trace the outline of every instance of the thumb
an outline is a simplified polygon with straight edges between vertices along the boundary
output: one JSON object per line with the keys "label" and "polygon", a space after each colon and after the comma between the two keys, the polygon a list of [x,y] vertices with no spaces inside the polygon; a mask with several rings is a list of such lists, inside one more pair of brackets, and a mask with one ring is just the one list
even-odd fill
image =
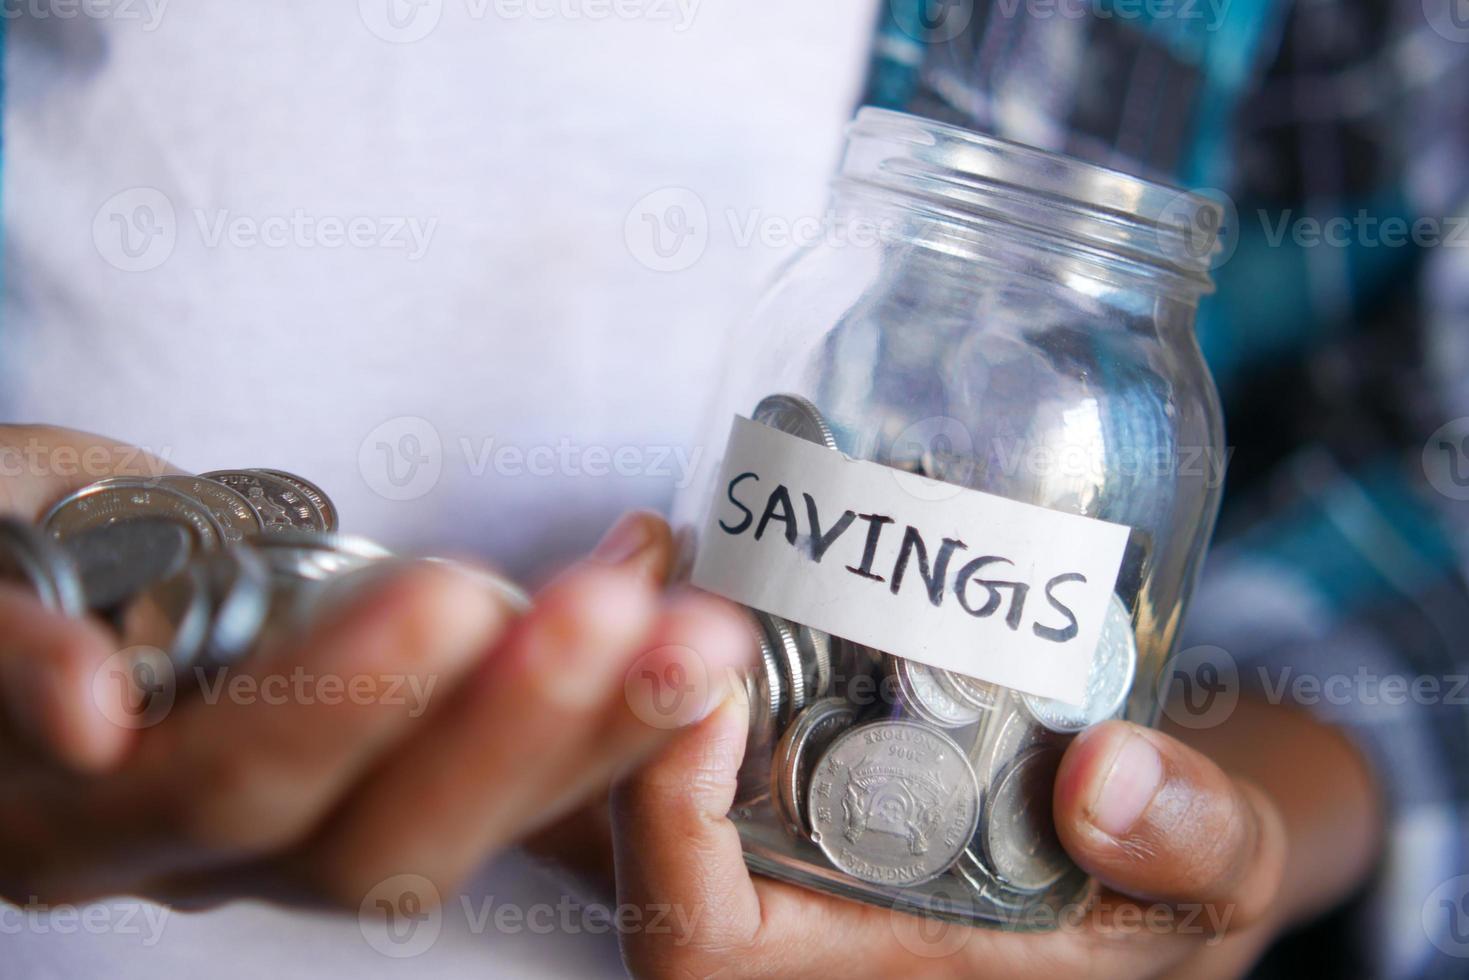
{"label": "thumb", "polygon": [[1285,862],[1286,842],[1283,822],[1272,800],[1255,786],[1234,780],[1205,756],[1162,733],[1124,722],[1107,722],[1086,731],[1069,746],[1058,773],[1054,798],[1055,821],[1060,839],[1074,860],[1106,885],[1131,896],[1168,902],[1190,902],[1229,908],[1231,928],[1241,928],[1263,917],[1277,894]]}

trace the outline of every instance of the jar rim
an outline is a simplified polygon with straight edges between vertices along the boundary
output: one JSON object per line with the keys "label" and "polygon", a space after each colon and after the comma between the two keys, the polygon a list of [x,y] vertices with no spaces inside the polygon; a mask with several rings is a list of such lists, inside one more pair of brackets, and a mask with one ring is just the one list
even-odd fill
{"label": "jar rim", "polygon": [[1212,288],[1210,273],[1224,219],[1223,207],[1203,195],[1054,152],[899,111],[864,106],[847,127],[848,144],[841,169],[841,177],[936,201],[950,214],[968,212],[1021,225],[1104,252],[1123,263],[1138,263],[1184,277],[1206,292]]}

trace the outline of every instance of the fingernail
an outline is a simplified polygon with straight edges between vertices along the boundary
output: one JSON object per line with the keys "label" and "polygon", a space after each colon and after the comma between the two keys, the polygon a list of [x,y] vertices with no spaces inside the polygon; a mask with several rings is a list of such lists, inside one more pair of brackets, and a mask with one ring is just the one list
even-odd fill
{"label": "fingernail", "polygon": [[592,553],[592,558],[597,561],[614,565],[621,564],[631,559],[651,542],[651,536],[645,521],[641,515],[635,513],[622,516],[604,536]]}
{"label": "fingernail", "polygon": [[1090,819],[1094,826],[1111,837],[1118,838],[1125,836],[1142,817],[1162,784],[1164,777],[1162,760],[1154,746],[1140,735],[1131,734],[1116,753],[1089,810]]}

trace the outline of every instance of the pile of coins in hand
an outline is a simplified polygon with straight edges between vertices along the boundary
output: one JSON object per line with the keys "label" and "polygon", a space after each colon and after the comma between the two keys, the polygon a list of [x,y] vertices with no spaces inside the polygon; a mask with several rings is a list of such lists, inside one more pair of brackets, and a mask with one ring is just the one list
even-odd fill
{"label": "pile of coins in hand", "polygon": [[[1114,595],[1090,668],[1084,705],[1075,706],[1026,694],[862,646],[762,611],[749,610],[762,656],[744,680],[750,715],[748,739],[735,802],[737,822],[773,819],[783,827],[793,856],[813,864],[820,861],[859,881],[898,888],[916,886],[951,873],[979,914],[1004,922],[1085,882],[1056,838],[1051,812],[1052,789],[1062,753],[1075,732],[1122,713],[1136,672],[1137,646],[1126,605]],[[839,451],[836,433],[813,405],[797,395],[778,394],[763,399],[752,414],[754,421]]]}
{"label": "pile of coins in hand", "polygon": [[117,477],[96,482],[58,501],[35,526],[12,518],[0,518],[0,581],[29,587],[48,607],[73,617],[96,615],[113,625],[125,648],[145,648],[165,653],[179,679],[196,669],[234,665],[273,636],[300,623],[332,582],[391,556],[387,550],[365,539],[339,534],[336,507],[321,489],[301,477],[272,469],[222,470],[200,476],[172,474],[149,478]]}

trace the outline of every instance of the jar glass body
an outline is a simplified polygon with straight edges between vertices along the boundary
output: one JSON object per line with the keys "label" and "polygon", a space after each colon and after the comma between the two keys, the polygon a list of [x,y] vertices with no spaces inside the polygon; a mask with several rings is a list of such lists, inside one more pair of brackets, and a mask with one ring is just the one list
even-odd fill
{"label": "jar glass body", "polygon": [[[1223,477],[1223,433],[1217,394],[1192,332],[1197,300],[1208,287],[1195,254],[1182,271],[1147,214],[1114,219],[1079,192],[1081,219],[1138,223],[1124,247],[1062,215],[1059,228],[1045,212],[1067,209],[958,167],[943,173],[913,163],[912,133],[929,153],[929,132],[962,142],[981,138],[892,114],[863,112],[835,185],[824,236],[786,265],[732,339],[727,373],[710,411],[703,444],[712,463],[723,455],[733,417],[748,416],[770,394],[796,395],[820,411],[842,453],[952,485],[1130,528],[1115,591],[1136,641],[1136,666],[1114,716],[1151,726],[1159,716],[1162,679],[1215,518]],[[734,811],[751,867],[761,872],[844,896],[969,922],[1044,930],[1087,894],[1087,878],[1072,866],[1043,886],[1009,881],[990,862],[983,836],[1018,791],[1001,785],[1006,769],[1039,746],[1063,750],[1068,735],[1033,723],[1017,691],[1001,688],[978,722],[944,731],[969,756],[978,789],[975,841],[963,857],[924,882],[893,884],[845,870],[812,840],[808,817],[781,812],[779,737],[788,734],[799,711],[789,711],[772,738],[751,740]],[[804,699],[845,698],[852,711],[828,728],[903,715],[886,693],[882,654],[833,637],[835,676]],[[676,502],[674,517],[686,569],[699,548],[711,508],[723,493],[715,467],[705,466]],[[1030,785],[1019,818],[1047,831],[1050,795]],[[804,795],[820,759],[816,745],[801,762],[796,795]],[[1063,160],[1066,181],[1096,170]],[[878,675],[875,685],[853,685],[849,675],[865,671]],[[1017,166],[1059,159],[1027,150]]]}

